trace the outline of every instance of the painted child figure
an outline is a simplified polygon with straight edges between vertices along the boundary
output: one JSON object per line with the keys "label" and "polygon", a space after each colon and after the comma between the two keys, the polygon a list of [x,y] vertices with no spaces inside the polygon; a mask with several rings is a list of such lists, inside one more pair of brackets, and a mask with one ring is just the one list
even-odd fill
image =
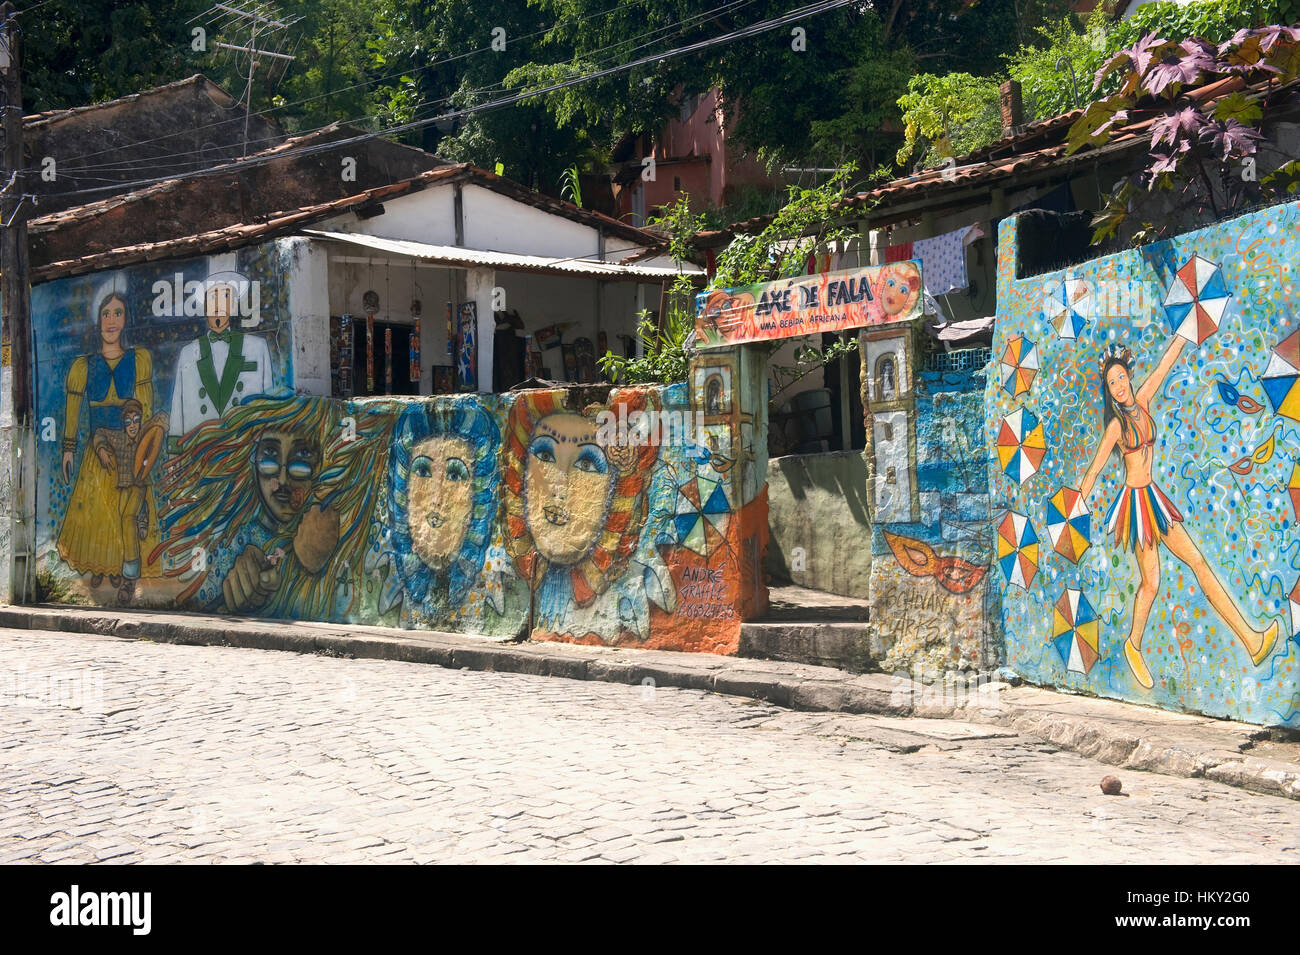
{"label": "painted child figure", "polygon": [[158,412],[145,422],[142,402],[132,398],[121,405],[121,430],[98,427],[92,436],[91,446],[102,467],[115,475],[118,494],[118,522],[121,539],[123,559],[118,597],[123,604],[132,598],[141,572],[140,544],[148,535],[148,491],[152,484],[152,472],[162,449],[163,439],[169,424],[168,415]]}

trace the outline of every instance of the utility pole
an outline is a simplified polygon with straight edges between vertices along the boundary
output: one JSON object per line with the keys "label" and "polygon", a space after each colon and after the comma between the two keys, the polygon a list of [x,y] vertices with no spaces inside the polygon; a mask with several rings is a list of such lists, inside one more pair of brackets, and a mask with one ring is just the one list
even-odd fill
{"label": "utility pole", "polygon": [[26,502],[23,447],[27,444],[24,434],[31,421],[32,392],[29,277],[26,220],[30,207],[24,170],[24,147],[18,17],[13,3],[0,4],[0,90],[3,112],[0,128],[4,139],[3,167],[0,171],[0,601],[11,604],[15,595],[16,566],[19,558],[23,561],[21,600],[30,599],[26,582],[31,578],[31,521]]}
{"label": "utility pole", "polygon": [[0,8],[0,71],[3,83],[3,132],[4,144],[3,187],[0,197],[0,304],[3,309],[1,365],[11,369],[12,412],[14,423],[23,426],[29,422],[31,412],[30,331],[30,293],[26,219],[31,205],[25,194],[23,122],[17,11],[11,2],[5,2]]}

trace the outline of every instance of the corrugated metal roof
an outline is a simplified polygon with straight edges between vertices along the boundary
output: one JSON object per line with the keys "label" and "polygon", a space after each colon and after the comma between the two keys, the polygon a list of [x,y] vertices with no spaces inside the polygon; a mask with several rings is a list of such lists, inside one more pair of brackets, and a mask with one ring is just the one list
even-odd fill
{"label": "corrugated metal roof", "polygon": [[[650,280],[659,282],[676,277],[680,273],[674,268],[638,266],[578,259],[555,259],[541,256],[429,244],[407,240],[392,239],[357,233],[345,233],[304,228],[302,234],[377,251],[458,267],[486,266],[500,270],[597,277],[609,280]],[[684,270],[687,275],[704,275],[703,269]]]}

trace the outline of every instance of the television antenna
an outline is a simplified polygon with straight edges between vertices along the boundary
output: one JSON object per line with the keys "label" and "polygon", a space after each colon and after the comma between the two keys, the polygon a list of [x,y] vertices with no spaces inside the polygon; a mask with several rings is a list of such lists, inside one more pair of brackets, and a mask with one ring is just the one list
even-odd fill
{"label": "television antenna", "polygon": [[[212,47],[248,56],[248,71],[243,99],[245,109],[243,143],[243,155],[247,157],[249,126],[254,74],[262,58],[272,61],[272,69],[276,61],[283,62],[286,69],[295,56],[281,52],[285,44],[287,30],[302,20],[302,16],[282,16],[272,2],[245,2],[241,7],[216,1],[208,10],[187,21],[204,20],[220,36],[236,40],[247,38],[241,43],[233,43],[220,39],[211,41]],[[275,48],[270,50],[273,39]]]}

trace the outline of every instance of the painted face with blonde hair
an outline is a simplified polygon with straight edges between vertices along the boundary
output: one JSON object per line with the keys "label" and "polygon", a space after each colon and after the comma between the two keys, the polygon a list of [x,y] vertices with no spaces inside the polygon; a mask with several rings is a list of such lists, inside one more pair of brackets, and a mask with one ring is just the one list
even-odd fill
{"label": "painted face with blonde hair", "polygon": [[462,546],[472,513],[474,450],[467,439],[454,436],[437,436],[425,440],[412,447],[408,483],[408,518],[412,549],[426,565],[435,570],[445,570],[457,556]]}
{"label": "painted face with blonde hair", "polygon": [[524,477],[525,516],[538,553],[554,564],[572,564],[582,559],[596,543],[604,523],[613,474],[604,451],[597,442],[595,424],[582,415],[564,412],[547,415],[538,421],[528,446]]}

